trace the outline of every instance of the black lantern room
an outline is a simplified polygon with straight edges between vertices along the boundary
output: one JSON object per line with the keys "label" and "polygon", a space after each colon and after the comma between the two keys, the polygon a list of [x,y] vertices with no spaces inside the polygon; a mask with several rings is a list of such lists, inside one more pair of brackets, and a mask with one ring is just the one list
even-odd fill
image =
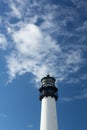
{"label": "black lantern room", "polygon": [[58,97],[58,89],[55,85],[55,78],[51,77],[48,75],[46,75],[48,76],[41,79],[42,85],[39,89],[40,95],[40,100],[41,100],[45,97],[46,97],[50,96],[55,98],[56,101]]}

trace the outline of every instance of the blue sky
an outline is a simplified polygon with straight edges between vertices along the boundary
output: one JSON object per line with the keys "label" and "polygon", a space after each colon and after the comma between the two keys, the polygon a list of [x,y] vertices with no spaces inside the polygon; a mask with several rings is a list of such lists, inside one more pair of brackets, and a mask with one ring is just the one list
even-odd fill
{"label": "blue sky", "polygon": [[0,130],[40,130],[40,113],[41,105],[39,99],[39,94],[38,89],[41,85],[40,81],[42,77],[48,74],[56,78],[56,85],[59,89],[59,98],[57,104],[58,120],[59,130],[87,130],[87,1],[83,0],[22,0],[0,0]]}

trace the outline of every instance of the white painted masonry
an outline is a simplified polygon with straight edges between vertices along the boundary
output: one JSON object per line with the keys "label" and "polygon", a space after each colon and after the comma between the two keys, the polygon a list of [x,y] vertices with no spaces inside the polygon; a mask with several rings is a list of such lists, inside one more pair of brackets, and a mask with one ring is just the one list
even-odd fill
{"label": "white painted masonry", "polygon": [[48,96],[49,97],[45,97],[42,99],[41,114],[41,119],[40,130],[58,130],[57,114],[56,107],[56,102],[54,97]]}

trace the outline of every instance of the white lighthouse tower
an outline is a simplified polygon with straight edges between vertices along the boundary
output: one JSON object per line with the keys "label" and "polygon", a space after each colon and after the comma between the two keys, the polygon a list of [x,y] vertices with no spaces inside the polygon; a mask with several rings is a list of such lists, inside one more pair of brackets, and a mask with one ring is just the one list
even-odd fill
{"label": "white lighthouse tower", "polygon": [[58,130],[57,115],[56,107],[56,103],[58,96],[57,90],[58,92],[58,90],[55,85],[55,78],[51,77],[48,75],[47,76],[47,77],[42,78],[41,83],[42,81],[42,85],[39,90],[40,94],[40,100],[42,101],[41,110],[41,117],[40,130]]}

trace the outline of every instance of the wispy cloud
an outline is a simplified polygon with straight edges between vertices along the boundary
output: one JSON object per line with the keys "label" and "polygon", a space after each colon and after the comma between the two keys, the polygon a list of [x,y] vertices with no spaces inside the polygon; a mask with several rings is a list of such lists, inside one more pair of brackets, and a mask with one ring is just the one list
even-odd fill
{"label": "wispy cloud", "polygon": [[[23,28],[19,30],[21,31],[17,31],[13,32],[13,39],[15,42],[15,51],[12,52],[10,56],[7,57],[7,63],[9,70],[10,73],[9,73],[11,77],[15,77],[15,76],[17,73],[22,74],[26,72],[30,72],[34,74],[35,75],[37,79],[41,77],[43,75],[50,72],[50,71],[49,67],[53,68],[53,64],[52,60],[56,60],[57,57],[56,54],[61,51],[60,47],[51,39],[50,35],[46,35],[42,32],[41,31],[36,25],[31,24],[27,24],[27,25],[23,27]],[[45,40],[44,38],[45,36]],[[50,53],[51,51],[51,55]]]}
{"label": "wispy cloud", "polygon": [[34,125],[30,124],[26,126],[28,127],[26,128],[32,129],[34,127],[32,126]]}
{"label": "wispy cloud", "polygon": [[7,46],[7,41],[4,35],[2,34],[0,34],[0,48],[5,50]]}
{"label": "wispy cloud", "polygon": [[79,84],[83,81],[86,81],[87,79],[87,74],[80,74],[76,77],[70,77],[68,81],[68,79],[64,82],[67,84],[73,84],[71,83],[75,84]]}
{"label": "wispy cloud", "polygon": [[68,97],[63,97],[59,100],[66,102],[69,102],[77,100],[81,100],[87,98],[87,89],[83,89],[80,93],[71,97],[69,96],[70,97],[66,96]]}
{"label": "wispy cloud", "polygon": [[[38,1],[32,0],[32,2],[31,2],[27,0],[24,2],[20,0],[16,0],[14,3],[14,0],[9,0],[9,2],[4,1],[9,5],[9,9],[8,14],[6,11],[6,15],[7,19],[3,17],[4,21],[5,28],[7,32],[8,37],[3,37],[3,45],[1,42],[1,48],[3,48],[3,46],[7,44],[9,45],[5,40],[9,38],[11,39],[12,50],[8,53],[10,54],[6,56],[6,64],[10,78],[10,81],[15,78],[17,74],[21,75],[27,72],[31,73],[35,76],[35,81],[38,82],[41,78],[43,76],[49,73],[54,76],[60,81],[66,79],[68,79],[70,74],[75,73],[77,72],[84,63],[83,56],[83,49],[86,45],[83,47],[81,42],[80,41],[81,39],[86,40],[86,34],[82,35],[85,28],[87,25],[85,20],[83,24],[79,23],[80,18],[78,10],[72,7],[65,6],[63,9],[61,4],[56,5],[46,2],[42,0],[37,2]],[[70,0],[75,4],[76,0]],[[79,4],[79,8],[81,6],[80,2]],[[11,22],[14,21],[14,18],[16,22]]]}
{"label": "wispy cloud", "polygon": [[7,118],[7,115],[3,113],[0,113],[0,118],[2,119]]}
{"label": "wispy cloud", "polygon": [[77,8],[82,10],[82,11],[86,12],[87,10],[86,5],[87,7],[87,1],[84,0],[80,1],[82,0],[70,0],[72,1],[74,5],[76,5]]}
{"label": "wispy cloud", "polygon": [[16,7],[15,3],[11,3],[11,5],[12,13],[11,13],[14,17],[14,15],[19,18],[21,18],[21,14],[17,7]]}
{"label": "wispy cloud", "polygon": [[[24,72],[29,72],[36,76],[36,81],[39,81],[42,76],[44,76],[49,73],[52,75],[55,75],[60,80],[64,78],[70,73],[73,73],[78,71],[80,67],[80,63],[82,62],[82,58],[80,52],[78,51],[69,51],[64,53],[60,46],[53,41],[49,35],[46,35],[44,41],[44,35],[35,25],[31,25],[28,26],[31,28],[31,26],[32,26],[33,30],[33,32],[32,33],[32,29],[30,29],[28,34],[28,30],[25,29],[19,31],[14,34],[13,33],[13,37],[16,42],[15,47],[15,51],[12,52],[7,58],[7,64],[9,71],[10,72],[8,72],[11,78],[13,78],[18,74],[20,75],[26,73]],[[32,36],[34,36],[34,40],[33,38]],[[34,32],[38,32],[36,33],[34,33]],[[23,37],[24,35],[25,39]],[[60,61],[60,63],[57,62]],[[63,74],[66,73],[66,75]],[[28,29],[28,27],[26,28]],[[29,34],[29,36],[27,35]],[[68,70],[68,74],[67,73]]]}

